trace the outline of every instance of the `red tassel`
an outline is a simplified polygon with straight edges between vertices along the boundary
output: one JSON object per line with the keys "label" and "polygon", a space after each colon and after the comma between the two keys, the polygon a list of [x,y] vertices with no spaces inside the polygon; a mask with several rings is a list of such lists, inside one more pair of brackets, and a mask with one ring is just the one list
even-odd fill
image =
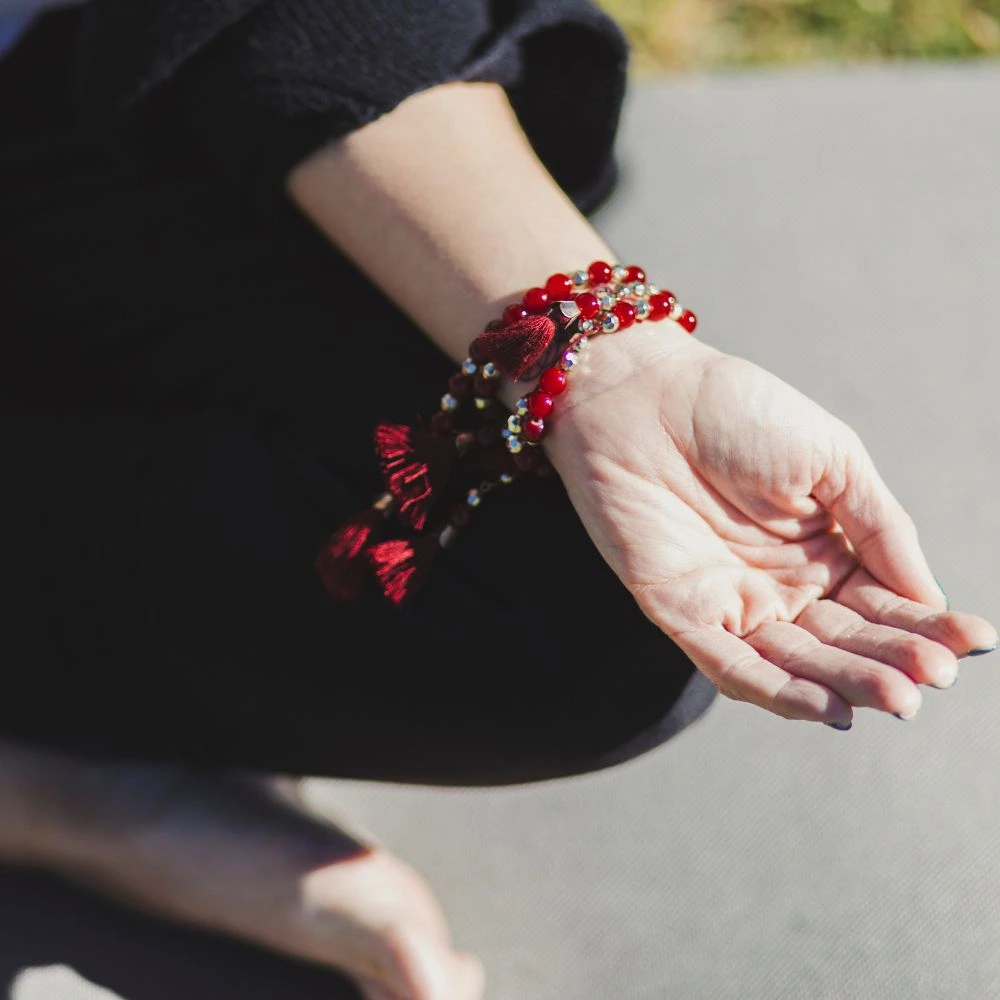
{"label": "red tassel", "polygon": [[371,567],[363,552],[367,546],[379,539],[385,518],[382,511],[372,507],[350,518],[333,534],[315,558],[314,566],[327,591],[337,600],[349,600],[357,596],[370,575]]}
{"label": "red tassel", "polygon": [[553,340],[556,330],[556,323],[548,315],[531,315],[525,318],[492,330],[486,330],[477,337],[478,350],[496,366],[500,372],[515,381],[519,380],[542,356]]}
{"label": "red tassel", "polygon": [[454,439],[449,435],[434,434],[399,424],[382,424],[377,425],[374,434],[375,446],[387,488],[398,501],[397,513],[417,531],[424,527],[429,506],[446,484],[456,453]]}
{"label": "red tassel", "polygon": [[423,581],[428,572],[440,545],[437,534],[407,539],[394,539],[378,543],[368,550],[367,555],[386,598],[398,606],[415,591]]}

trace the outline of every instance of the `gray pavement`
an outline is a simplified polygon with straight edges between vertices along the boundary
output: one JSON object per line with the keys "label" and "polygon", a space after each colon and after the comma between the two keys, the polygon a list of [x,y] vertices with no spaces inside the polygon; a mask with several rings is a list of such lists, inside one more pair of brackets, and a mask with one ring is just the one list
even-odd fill
{"label": "gray pavement", "polygon": [[[849,734],[783,719],[720,699],[698,724],[650,754],[606,772],[505,789],[442,789],[312,779],[306,786],[316,806],[371,832],[426,875],[451,918],[459,945],[478,952],[488,964],[491,1000],[883,1000],[1000,998],[1000,859],[994,836],[1000,820],[1000,657],[967,660],[954,690],[927,692],[921,715],[907,723],[862,710]],[[1000,349],[1000,65],[984,63],[713,74],[635,83],[622,126],[623,186],[595,220],[612,244],[700,313],[700,337],[777,373],[856,428],[892,489],[914,517],[931,563],[956,607],[1000,621],[1000,409],[996,402]],[[16,1000],[181,1000],[308,1000],[338,996],[335,980],[237,947],[146,923],[41,879],[0,878],[0,985]]]}

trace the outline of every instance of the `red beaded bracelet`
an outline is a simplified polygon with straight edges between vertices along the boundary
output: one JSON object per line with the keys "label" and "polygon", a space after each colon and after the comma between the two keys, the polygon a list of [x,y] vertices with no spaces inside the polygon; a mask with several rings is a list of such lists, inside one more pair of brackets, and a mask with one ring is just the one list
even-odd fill
{"label": "red beaded bracelet", "polygon": [[[540,444],[550,427],[557,399],[568,387],[568,374],[593,336],[619,332],[646,321],[674,320],[690,334],[697,326],[696,314],[680,305],[675,295],[647,283],[643,268],[595,261],[587,269],[551,275],[543,286],[529,288],[518,302],[512,303],[469,344],[468,356],[450,379],[439,409],[424,428],[383,422],[374,429],[374,445],[385,488],[370,506],[340,526],[318,553],[314,566],[328,592],[339,601],[356,598],[373,578],[386,598],[398,605],[416,592],[438,551],[451,545],[487,493],[524,475],[548,476],[554,473]],[[504,410],[495,397],[501,376],[514,382],[535,381],[535,387],[518,400],[513,414]],[[446,512],[434,520],[431,515],[442,507]]]}

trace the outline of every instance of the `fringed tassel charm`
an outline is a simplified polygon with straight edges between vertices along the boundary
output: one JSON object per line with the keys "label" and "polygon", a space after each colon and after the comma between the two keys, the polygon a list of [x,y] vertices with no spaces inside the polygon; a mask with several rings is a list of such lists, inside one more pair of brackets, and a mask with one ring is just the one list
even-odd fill
{"label": "fringed tassel charm", "polygon": [[397,514],[415,530],[420,531],[425,526],[429,507],[445,486],[457,452],[455,440],[452,436],[432,433],[400,424],[381,423],[377,426],[374,433],[375,449],[387,488],[397,501]]}
{"label": "fringed tassel charm", "polygon": [[400,605],[421,585],[442,545],[437,534],[431,534],[402,539],[394,539],[381,542],[368,550],[367,556],[385,597],[394,604]]}
{"label": "fringed tassel charm", "polygon": [[386,492],[370,507],[346,521],[330,538],[314,559],[314,567],[327,591],[337,600],[349,600],[358,596],[365,584],[371,577],[371,564],[365,551],[380,540],[384,524],[393,503],[393,496]]}
{"label": "fringed tassel charm", "polygon": [[551,344],[556,332],[556,323],[548,315],[530,315],[522,319],[483,332],[476,339],[477,353],[491,361],[497,370],[516,382],[536,364]]}

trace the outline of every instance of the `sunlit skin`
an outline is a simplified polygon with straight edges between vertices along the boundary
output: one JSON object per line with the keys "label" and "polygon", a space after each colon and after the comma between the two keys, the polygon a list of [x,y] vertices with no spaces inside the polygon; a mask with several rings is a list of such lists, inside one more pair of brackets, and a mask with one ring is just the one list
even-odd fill
{"label": "sunlit skin", "polygon": [[[909,715],[920,705],[920,684],[950,682],[959,656],[996,643],[994,626],[971,614],[948,610],[922,555],[913,525],[877,474],[862,444],[845,424],[760,367],[712,348],[713,330],[699,327],[694,337],[668,319],[595,338],[576,367],[544,444],[594,544],[646,615],[664,631],[664,664],[675,641],[721,692],[790,719],[848,723],[857,707]],[[178,768],[89,762],[0,743],[0,860],[37,865],[174,920],[244,939],[296,958],[326,965],[354,978],[366,1000],[483,1000],[482,962],[457,945],[439,903],[421,876],[385,848],[277,793],[270,783]],[[598,260],[648,265],[620,258],[548,174],[528,143],[500,86],[455,82],[431,88],[305,160],[289,175],[288,194],[303,213],[414,321],[415,331],[459,363],[470,341],[505,305],[551,275]],[[522,388],[505,384],[501,396],[511,405]],[[338,378],[354,379],[358,372],[333,372],[331,394]]]}
{"label": "sunlit skin", "polygon": [[725,354],[700,341],[648,325],[594,339],[575,368],[547,447],[591,538],[647,616],[672,638],[726,696],[752,703],[783,717],[847,724],[858,706],[910,717],[921,707],[920,685],[949,686],[955,680],[958,657],[997,645],[996,628],[976,615],[949,609],[923,554],[913,522],[881,478],[860,438],[848,425],[769,372],[747,360]]}

